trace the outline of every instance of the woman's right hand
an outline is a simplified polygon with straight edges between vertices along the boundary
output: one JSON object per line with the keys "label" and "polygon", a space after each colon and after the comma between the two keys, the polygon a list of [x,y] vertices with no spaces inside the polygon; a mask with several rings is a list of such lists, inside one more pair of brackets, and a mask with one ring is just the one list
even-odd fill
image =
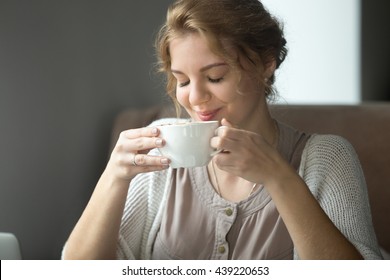
{"label": "woman's right hand", "polygon": [[150,150],[164,145],[164,140],[159,137],[159,130],[154,127],[145,127],[136,129],[126,130],[121,133],[105,170],[100,178],[87,206],[71,234],[67,242],[63,257],[66,259],[115,259],[116,255],[116,248],[123,210],[125,206],[128,188],[130,181],[138,174],[144,172],[156,171],[166,169],[169,165],[169,161],[166,157],[147,155]]}
{"label": "woman's right hand", "polygon": [[114,178],[127,181],[130,181],[139,173],[149,172],[162,170],[168,168],[170,163],[169,159],[162,156],[154,156],[146,154],[152,149],[162,147],[165,143],[163,139],[158,137],[160,132],[157,127],[144,127],[142,128],[132,129],[121,132],[118,140],[113,150],[108,163],[106,171],[110,172]]}

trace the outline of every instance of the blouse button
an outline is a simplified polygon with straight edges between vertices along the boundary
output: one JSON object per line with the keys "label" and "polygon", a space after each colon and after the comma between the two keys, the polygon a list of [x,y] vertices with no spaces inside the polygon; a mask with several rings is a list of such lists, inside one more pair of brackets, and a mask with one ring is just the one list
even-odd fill
{"label": "blouse button", "polygon": [[231,216],[233,214],[233,210],[231,208],[227,208],[226,210],[225,208],[225,213],[227,216]]}
{"label": "blouse button", "polygon": [[218,252],[222,254],[225,253],[226,250],[224,246],[219,246],[218,248]]}

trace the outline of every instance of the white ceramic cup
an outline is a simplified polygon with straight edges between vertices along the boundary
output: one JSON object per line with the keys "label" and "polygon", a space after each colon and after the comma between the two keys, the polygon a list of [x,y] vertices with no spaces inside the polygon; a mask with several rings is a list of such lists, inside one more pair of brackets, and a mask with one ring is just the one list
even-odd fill
{"label": "white ceramic cup", "polygon": [[171,160],[170,166],[173,168],[188,167],[194,167],[207,165],[211,159],[211,155],[214,150],[210,145],[210,141],[219,125],[219,121],[206,121],[204,122],[181,122],[170,124],[166,124],[158,126],[160,133],[160,137],[164,139],[165,143],[164,147],[159,148],[160,153]]}

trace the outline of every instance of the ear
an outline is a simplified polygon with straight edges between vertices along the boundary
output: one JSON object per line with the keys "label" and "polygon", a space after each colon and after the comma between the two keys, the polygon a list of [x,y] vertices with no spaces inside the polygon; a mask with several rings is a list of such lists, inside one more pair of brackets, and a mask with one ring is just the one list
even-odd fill
{"label": "ear", "polygon": [[276,67],[276,63],[275,59],[271,59],[265,66],[264,73],[264,77],[268,79],[271,78],[275,71]]}

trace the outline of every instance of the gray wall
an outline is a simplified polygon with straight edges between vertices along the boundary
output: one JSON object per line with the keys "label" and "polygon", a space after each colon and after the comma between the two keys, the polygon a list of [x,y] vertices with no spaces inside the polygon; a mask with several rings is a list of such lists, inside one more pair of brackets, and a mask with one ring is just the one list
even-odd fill
{"label": "gray wall", "polygon": [[159,103],[165,99],[162,82],[152,77],[152,65],[154,61],[153,36],[164,18],[168,0],[149,1],[141,0],[122,1],[84,0],[65,1],[41,0],[27,1],[0,0],[0,198],[0,231],[8,231],[16,234],[21,244],[23,257],[27,259],[59,259],[63,243],[81,213],[106,162],[111,126],[115,114],[126,107],[142,107]]}

